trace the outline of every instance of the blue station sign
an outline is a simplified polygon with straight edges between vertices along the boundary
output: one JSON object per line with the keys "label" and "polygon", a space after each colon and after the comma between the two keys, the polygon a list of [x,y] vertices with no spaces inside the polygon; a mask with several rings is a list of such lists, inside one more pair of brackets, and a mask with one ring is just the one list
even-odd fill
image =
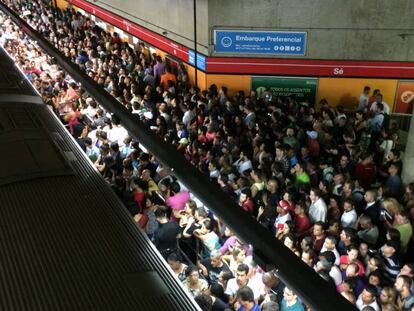
{"label": "blue station sign", "polygon": [[[197,53],[197,68],[202,70],[205,71],[206,69],[206,60],[205,56],[201,55],[202,54]],[[195,54],[195,53],[193,50],[189,49],[188,52],[188,63],[193,66],[195,66],[196,59]]]}
{"label": "blue station sign", "polygon": [[304,56],[306,52],[307,32],[277,31],[258,31],[248,30],[244,31],[238,30],[222,30],[216,29],[214,32],[214,40],[215,46],[214,50],[216,53],[233,54],[256,54],[279,55],[287,55]]}

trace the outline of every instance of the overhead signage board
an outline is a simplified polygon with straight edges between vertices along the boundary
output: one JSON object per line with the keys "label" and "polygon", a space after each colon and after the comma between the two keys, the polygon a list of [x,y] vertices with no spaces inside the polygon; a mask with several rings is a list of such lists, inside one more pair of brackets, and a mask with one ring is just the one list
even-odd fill
{"label": "overhead signage board", "polygon": [[214,50],[216,53],[231,54],[254,54],[277,55],[305,56],[306,52],[307,32],[279,31],[264,31],[219,29],[214,29]]}
{"label": "overhead signage board", "polygon": [[[202,70],[205,71],[206,69],[206,60],[205,56],[201,55],[202,54],[197,53],[197,68]],[[188,63],[193,66],[195,66],[195,53],[193,50],[189,49],[188,52]]]}

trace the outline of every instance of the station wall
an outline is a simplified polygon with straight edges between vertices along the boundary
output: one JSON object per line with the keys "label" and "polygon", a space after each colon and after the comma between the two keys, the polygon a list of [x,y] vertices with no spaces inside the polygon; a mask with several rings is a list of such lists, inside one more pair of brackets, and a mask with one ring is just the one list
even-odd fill
{"label": "station wall", "polygon": [[[307,59],[362,60],[376,60],[411,61],[414,57],[414,36],[412,32],[414,28],[414,2],[410,0],[389,1],[353,0],[346,1],[340,0],[263,0],[259,1],[243,0],[197,0],[197,39],[200,52],[210,56],[213,51],[213,29],[220,27],[224,28],[284,30],[307,31],[307,55],[299,57]],[[99,6],[160,34],[167,32],[166,37],[188,47],[192,47],[194,38],[193,1],[187,0],[155,0],[151,1],[139,0],[133,1],[111,0],[87,0],[92,4]]]}

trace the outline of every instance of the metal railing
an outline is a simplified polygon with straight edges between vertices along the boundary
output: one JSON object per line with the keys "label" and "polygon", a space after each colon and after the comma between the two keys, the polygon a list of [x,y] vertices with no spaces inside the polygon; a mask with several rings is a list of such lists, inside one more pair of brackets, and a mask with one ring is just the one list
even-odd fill
{"label": "metal railing", "polygon": [[198,170],[170,145],[163,141],[144,124],[140,120],[137,116],[132,114],[114,98],[109,94],[75,64],[33,29],[12,10],[2,2],[0,2],[0,10],[10,17],[20,28],[24,32],[42,48],[46,53],[55,58],[59,65],[76,80],[81,83],[83,88],[105,108],[120,117],[122,125],[147,149],[164,165],[170,168],[178,179],[206,206],[210,209],[245,242],[253,245],[255,261],[264,269],[276,268],[279,279],[290,288],[308,305],[314,310],[341,311],[357,310],[357,309],[338,293],[334,287],[324,280],[314,271],[304,264],[301,260],[255,220],[241,210],[237,204],[215,184],[211,183],[209,179]]}

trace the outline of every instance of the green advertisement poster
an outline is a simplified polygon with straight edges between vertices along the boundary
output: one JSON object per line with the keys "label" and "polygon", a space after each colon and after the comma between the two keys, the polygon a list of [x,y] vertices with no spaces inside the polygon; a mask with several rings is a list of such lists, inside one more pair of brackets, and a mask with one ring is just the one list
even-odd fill
{"label": "green advertisement poster", "polygon": [[280,77],[252,76],[252,89],[256,90],[259,98],[268,87],[274,96],[282,96],[280,97],[294,96],[294,97],[298,103],[303,102],[307,102],[314,106],[316,98],[318,79],[312,78],[300,78]]}

